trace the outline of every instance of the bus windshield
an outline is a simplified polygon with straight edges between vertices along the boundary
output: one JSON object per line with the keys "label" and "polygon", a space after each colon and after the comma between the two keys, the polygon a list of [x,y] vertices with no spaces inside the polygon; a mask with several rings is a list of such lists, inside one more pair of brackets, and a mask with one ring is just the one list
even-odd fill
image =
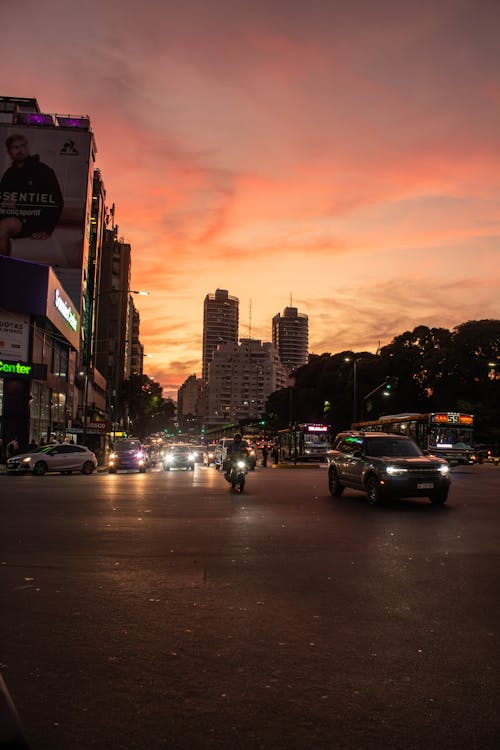
{"label": "bus windshield", "polygon": [[464,430],[460,428],[440,427],[430,427],[429,432],[429,447],[445,448],[472,448],[472,430]]}

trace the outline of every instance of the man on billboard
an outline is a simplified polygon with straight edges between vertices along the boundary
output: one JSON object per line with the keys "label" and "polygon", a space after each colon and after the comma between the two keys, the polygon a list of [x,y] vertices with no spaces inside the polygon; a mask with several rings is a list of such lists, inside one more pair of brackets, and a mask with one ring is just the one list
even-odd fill
{"label": "man on billboard", "polygon": [[64,205],[63,195],[56,175],[52,168],[40,161],[39,155],[30,155],[27,138],[21,133],[9,135],[5,143],[9,155],[13,164],[5,170],[0,182],[0,255],[11,255],[11,239],[28,238],[35,240],[45,240],[49,238],[57,225]]}

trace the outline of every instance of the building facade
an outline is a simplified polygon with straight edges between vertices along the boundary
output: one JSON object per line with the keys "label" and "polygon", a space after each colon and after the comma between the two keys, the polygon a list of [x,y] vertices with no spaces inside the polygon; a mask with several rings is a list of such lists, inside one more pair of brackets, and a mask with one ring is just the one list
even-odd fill
{"label": "building facade", "polygon": [[187,378],[178,390],[177,397],[177,419],[181,427],[193,422],[193,417],[198,423],[200,416],[200,408],[202,401],[203,385],[203,381],[194,374]]}
{"label": "building facade", "polygon": [[259,418],[264,414],[266,402],[271,393],[286,386],[287,377],[275,347],[270,343],[252,339],[242,339],[239,345],[225,344],[215,351],[209,370],[207,390],[207,411],[206,422],[209,427],[229,422]]}
{"label": "building facade", "polygon": [[284,369],[289,374],[299,367],[307,363],[308,359],[309,323],[307,315],[299,313],[296,307],[286,307],[284,311],[283,315],[278,314],[273,317],[272,324],[272,341],[279,354]]}
{"label": "building facade", "polygon": [[140,315],[133,301],[132,295],[129,295],[128,315],[128,319],[126,343],[125,370],[125,376],[127,379],[131,376],[138,376],[143,374],[143,369],[144,349],[139,339],[140,331]]}
{"label": "building facade", "polygon": [[80,319],[79,312],[53,269],[46,265],[0,256],[0,436],[5,446],[12,438],[17,438],[21,449],[26,449],[30,441],[47,443],[54,439],[64,440],[74,421],[73,400],[77,355],[80,339]]}
{"label": "building facade", "polygon": [[131,265],[131,245],[118,237],[118,226],[105,230],[99,278],[99,287],[96,299],[96,337],[94,347],[93,361],[99,372],[103,374],[107,382],[107,411],[114,426],[122,422],[125,415],[123,408],[123,387],[126,375],[126,361],[127,339],[129,324],[129,300]]}
{"label": "building facade", "polygon": [[215,294],[207,294],[204,301],[203,332],[202,371],[202,378],[206,383],[209,378],[209,368],[215,352],[220,345],[227,344],[237,346],[238,340],[239,312],[239,299],[229,295],[227,290],[217,289]]}

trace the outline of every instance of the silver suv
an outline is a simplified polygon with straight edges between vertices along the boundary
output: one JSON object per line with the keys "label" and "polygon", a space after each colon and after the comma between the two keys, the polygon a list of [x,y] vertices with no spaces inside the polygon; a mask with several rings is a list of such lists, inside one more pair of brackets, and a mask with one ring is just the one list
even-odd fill
{"label": "silver suv", "polygon": [[346,487],[366,492],[369,504],[376,505],[389,498],[419,497],[426,496],[435,504],[444,504],[447,500],[450,483],[449,466],[446,461],[431,455],[425,455],[414,441],[404,436],[382,433],[352,431],[338,434],[333,449],[328,456],[328,481],[331,494],[336,497],[340,496]]}

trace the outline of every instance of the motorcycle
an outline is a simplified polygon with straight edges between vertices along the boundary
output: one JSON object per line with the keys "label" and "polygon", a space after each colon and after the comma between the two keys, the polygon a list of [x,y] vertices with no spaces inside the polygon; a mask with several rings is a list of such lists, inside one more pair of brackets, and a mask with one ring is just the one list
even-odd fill
{"label": "motorcycle", "polygon": [[241,457],[236,457],[235,459],[229,461],[224,474],[225,479],[230,483],[233,490],[238,486],[241,493],[245,487],[246,475],[248,471],[248,462]]}

